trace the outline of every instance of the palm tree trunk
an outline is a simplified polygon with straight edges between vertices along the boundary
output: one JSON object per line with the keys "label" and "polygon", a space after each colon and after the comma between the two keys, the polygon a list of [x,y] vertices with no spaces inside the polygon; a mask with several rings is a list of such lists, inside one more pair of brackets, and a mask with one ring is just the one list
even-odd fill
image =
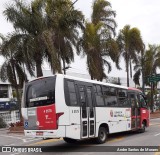
{"label": "palm tree trunk", "polygon": [[126,50],[126,66],[127,78],[127,87],[129,87],[129,63],[128,50]]}
{"label": "palm tree trunk", "polygon": [[13,74],[14,78],[13,76],[14,80],[14,86],[16,90],[16,94],[18,105],[20,116],[20,121],[22,121],[23,120],[21,112],[21,100],[19,92],[19,88],[17,82],[17,80],[15,70],[13,62],[12,64],[11,67],[12,65]]}
{"label": "palm tree trunk", "polygon": [[145,70],[144,61],[144,51],[141,51],[141,59],[142,71],[141,69],[142,77],[142,92],[145,93],[145,80],[144,77],[145,79],[144,74],[144,68]]}
{"label": "palm tree trunk", "polygon": [[142,68],[142,90],[144,94],[145,92],[145,84],[144,79],[144,75],[143,66]]}
{"label": "palm tree trunk", "polygon": [[130,76],[132,79],[132,64],[130,59]]}
{"label": "palm tree trunk", "polygon": [[64,74],[66,74],[66,69],[64,57],[63,59],[62,57],[63,67]]}
{"label": "palm tree trunk", "polygon": [[38,60],[36,63],[36,71],[37,77],[42,77],[43,75],[42,71],[41,64]]}

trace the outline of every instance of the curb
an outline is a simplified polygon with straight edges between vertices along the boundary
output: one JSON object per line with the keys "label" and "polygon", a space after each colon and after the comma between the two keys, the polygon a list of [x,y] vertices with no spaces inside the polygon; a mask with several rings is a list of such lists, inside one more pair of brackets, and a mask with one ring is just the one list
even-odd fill
{"label": "curb", "polygon": [[160,117],[150,117],[150,119],[159,119]]}
{"label": "curb", "polygon": [[24,131],[8,131],[7,134],[18,134],[16,133],[20,134],[24,134]]}
{"label": "curb", "polygon": [[0,131],[4,131],[9,130],[9,128],[0,128]]}

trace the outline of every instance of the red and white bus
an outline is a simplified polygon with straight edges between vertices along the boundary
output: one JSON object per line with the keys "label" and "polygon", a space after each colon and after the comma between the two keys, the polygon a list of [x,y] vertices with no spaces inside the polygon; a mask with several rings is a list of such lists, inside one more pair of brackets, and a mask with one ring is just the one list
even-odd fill
{"label": "red and white bus", "polygon": [[66,142],[74,142],[77,140],[92,138],[96,138],[98,143],[104,143],[107,139],[107,135],[113,133],[128,131],[133,130],[138,130],[144,133],[145,128],[149,126],[149,111],[146,103],[142,93],[140,90],[134,88],[130,88],[118,85],[110,84],[97,81],[78,78],[65,75],[57,74],[58,75],[48,77],[38,78],[26,84],[24,90],[22,106],[22,115],[24,119],[24,131],[26,136],[49,138],[59,138],[63,137]]}

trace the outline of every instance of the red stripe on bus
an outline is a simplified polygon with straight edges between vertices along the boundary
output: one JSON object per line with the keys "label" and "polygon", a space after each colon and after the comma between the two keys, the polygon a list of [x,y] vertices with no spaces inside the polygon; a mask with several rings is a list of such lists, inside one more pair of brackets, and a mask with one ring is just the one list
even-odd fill
{"label": "red stripe on bus", "polygon": [[57,129],[57,122],[55,104],[51,105],[49,105],[41,107],[37,107],[37,121],[39,122],[38,125],[40,130],[44,130]]}
{"label": "red stripe on bus", "polygon": [[128,87],[128,90],[133,90],[141,92],[142,91],[136,88]]}

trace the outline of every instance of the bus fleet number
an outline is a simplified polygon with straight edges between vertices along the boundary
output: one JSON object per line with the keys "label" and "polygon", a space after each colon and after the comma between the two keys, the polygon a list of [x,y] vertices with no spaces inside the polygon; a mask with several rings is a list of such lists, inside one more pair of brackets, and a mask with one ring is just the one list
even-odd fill
{"label": "bus fleet number", "polygon": [[79,113],[79,110],[72,110],[72,113]]}

